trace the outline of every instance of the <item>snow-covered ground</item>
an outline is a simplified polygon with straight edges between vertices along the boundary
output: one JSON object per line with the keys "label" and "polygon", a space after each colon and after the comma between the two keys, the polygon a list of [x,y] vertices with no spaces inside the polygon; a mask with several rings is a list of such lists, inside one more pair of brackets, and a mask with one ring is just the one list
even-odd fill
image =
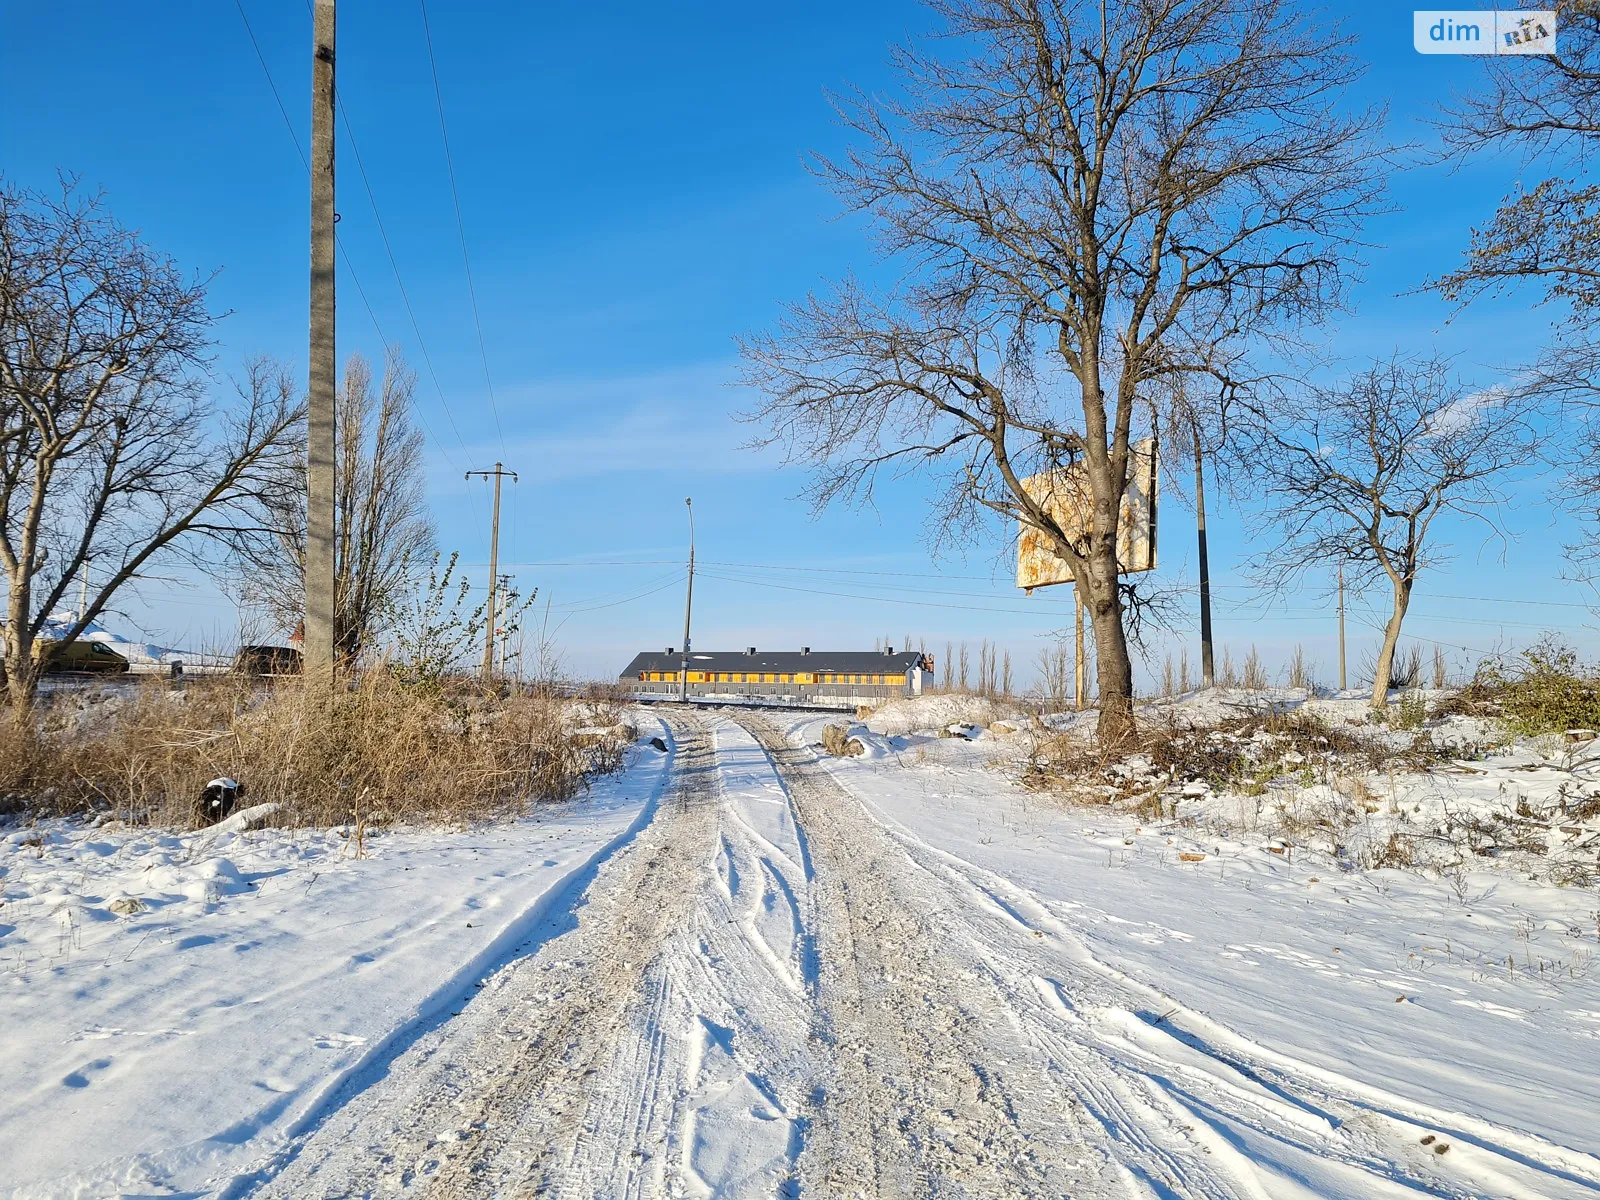
{"label": "snow-covered ground", "polygon": [[[913,856],[1014,917],[1074,942],[1079,953],[1110,977],[1137,981],[1146,998],[1140,1012],[1084,1014],[1108,1043],[1122,1037],[1167,1059],[1172,1095],[1195,1122],[1256,1161],[1264,1195],[1327,1194],[1388,1195],[1374,1178],[1355,1188],[1303,1162],[1191,1088],[1249,1062],[1269,1067],[1280,1099],[1341,1128],[1416,1126],[1416,1144],[1452,1144],[1422,1175],[1471,1195],[1600,1195],[1600,1137],[1592,1117],[1600,1108],[1600,907],[1592,890],[1552,887],[1493,861],[1445,879],[1407,870],[1350,871],[1328,854],[1276,852],[1268,838],[1229,838],[1103,811],[1066,808],[1008,782],[993,766],[1010,759],[997,742],[908,738],[890,758],[829,760],[827,766]],[[1480,764],[1467,786],[1503,798],[1506,779],[1555,790],[1550,770],[1524,774],[1527,752]],[[1400,782],[1407,799],[1432,786],[1419,779]],[[1459,806],[1464,788],[1457,777],[1448,783]],[[819,727],[813,720],[795,731],[808,739]]]}
{"label": "snow-covered ground", "polygon": [[648,818],[663,782],[666,757],[641,742],[626,773],[598,780],[591,794],[520,821],[465,831],[371,831],[358,858],[346,830],[165,834],[147,830],[53,822],[0,833],[0,1091],[0,1194],[13,1197],[90,1197],[219,1193],[254,1170],[309,1122],[341,1084],[376,1077],[412,1037],[452,1015],[486,972],[556,933],[599,858]]}
{"label": "snow-covered ground", "polygon": [[[160,837],[139,831],[45,827],[5,843],[0,962],[8,971],[0,1072],[27,1084],[0,1097],[0,1174],[13,1197],[144,1195],[328,1197],[392,1195],[1179,1197],[1600,1197],[1600,907],[1593,890],[1556,886],[1512,856],[1476,855],[1454,872],[1378,869],[1226,819],[1228,797],[1191,795],[1175,821],[1067,804],[1016,782],[1028,730],[1004,732],[1010,713],[958,713],[943,699],[872,721],[861,757],[822,758],[809,747],[836,718],[744,712],[670,714],[669,755],[636,748],[628,771],[539,819],[465,833],[387,832],[358,860],[338,833]],[[1456,803],[1491,805],[1525,781],[1533,809],[1576,795],[1528,746],[1445,779]],[[120,897],[142,897],[145,912],[112,916]]]}

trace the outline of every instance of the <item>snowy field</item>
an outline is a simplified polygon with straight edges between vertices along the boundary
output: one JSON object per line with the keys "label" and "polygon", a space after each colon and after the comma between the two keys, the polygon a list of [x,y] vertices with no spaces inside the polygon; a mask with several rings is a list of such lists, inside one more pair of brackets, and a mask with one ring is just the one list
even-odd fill
{"label": "snowy field", "polygon": [[[833,717],[651,710],[639,728],[670,740],[667,755],[637,744],[626,772],[536,819],[465,832],[387,831],[356,857],[342,832],[187,834],[52,825],[0,834],[4,1078],[15,1082],[0,1099],[0,1194],[15,1197],[501,1195],[752,1197],[1600,1197],[1600,904],[1593,889],[1556,886],[1516,856],[1476,856],[1461,870],[1374,869],[1239,821],[1234,798],[1194,793],[1165,821],[1061,802],[1017,783],[1028,734],[998,708],[975,714],[942,697],[870,721],[859,757],[825,758],[810,748]],[[1388,823],[1521,798],[1529,812],[1597,790],[1571,752],[1519,747],[1452,774],[1398,780]],[[955,738],[932,731],[964,718],[977,724]]]}
{"label": "snowy field", "polygon": [[523,821],[473,831],[370,831],[359,859],[345,830],[182,834],[54,822],[0,833],[0,1078],[0,1194],[13,1197],[91,1197],[224,1194],[287,1143],[341,1087],[376,1078],[405,1043],[457,1011],[485,973],[559,931],[599,859],[648,818],[663,781],[666,755],[641,747],[628,774],[599,780],[590,795]]}

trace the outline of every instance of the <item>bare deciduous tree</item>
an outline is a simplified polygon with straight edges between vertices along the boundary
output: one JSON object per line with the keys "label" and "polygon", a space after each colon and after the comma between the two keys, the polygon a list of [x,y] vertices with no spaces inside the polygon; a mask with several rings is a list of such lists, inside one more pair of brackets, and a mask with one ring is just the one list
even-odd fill
{"label": "bare deciduous tree", "polygon": [[[1381,160],[1371,149],[1372,115],[1341,113],[1338,98],[1357,71],[1339,35],[1278,0],[949,0],[934,5],[964,57],[941,60],[911,48],[897,56],[906,87],[899,101],[857,95],[839,107],[860,141],[843,161],[820,163],[821,172],[851,208],[872,216],[904,282],[880,299],[853,283],[799,305],[776,333],[746,340],[747,378],[766,398],[754,414],[793,458],[816,466],[812,502],[869,501],[880,476],[926,472],[943,483],[937,530],[993,519],[1032,526],[1068,565],[1090,615],[1097,649],[1101,737],[1118,741],[1133,730],[1133,681],[1116,544],[1136,415],[1151,408],[1142,390],[1165,375],[1198,368],[1206,348],[1313,318],[1338,297],[1354,230],[1375,204]],[[1023,483],[1025,475],[1072,466],[1084,471],[1091,491],[1087,528],[1065,528]]]}
{"label": "bare deciduous tree", "polygon": [[[1488,147],[1521,150],[1532,163],[1544,162],[1550,175],[1506,198],[1486,226],[1474,230],[1462,266],[1435,282],[1442,294],[1461,302],[1527,285],[1567,309],[1568,322],[1540,363],[1523,375],[1521,387],[1562,402],[1569,436],[1552,445],[1552,457],[1562,470],[1558,502],[1579,512],[1592,535],[1566,548],[1579,573],[1593,582],[1600,576],[1600,543],[1591,532],[1600,528],[1600,339],[1593,334],[1593,319],[1600,310],[1600,186],[1585,181],[1584,163],[1600,148],[1600,7],[1582,0],[1564,0],[1557,4],[1558,52],[1512,59],[1485,58],[1485,87],[1460,99],[1439,124],[1448,156],[1459,157]],[[1567,178],[1553,166],[1562,159],[1568,164]]]}
{"label": "bare deciduous tree", "polygon": [[0,182],[0,562],[7,581],[3,658],[8,694],[19,718],[30,708],[47,655],[35,655],[35,643],[86,563],[100,582],[66,629],[52,632],[53,650],[79,636],[125,584],[173,558],[199,560],[210,541],[249,521],[265,476],[296,453],[290,434],[301,411],[284,373],[263,362],[250,367],[238,406],[223,410],[209,399],[206,369],[211,323],[203,286],[104,212],[98,197],[84,197],[66,182],[57,196],[34,193]]}
{"label": "bare deciduous tree", "polygon": [[[1439,123],[1447,156],[1457,156],[1502,145],[1523,151],[1531,158],[1550,152],[1570,151],[1575,161],[1591,155],[1600,141],[1600,8],[1584,0],[1564,0],[1557,4],[1559,35],[1556,54],[1484,58],[1485,87],[1458,100]],[[1529,280],[1546,286],[1551,297],[1570,301],[1580,310],[1591,310],[1600,305],[1600,187],[1553,175],[1508,197],[1486,227],[1475,230],[1463,265],[1437,282],[1450,298],[1464,298]]]}
{"label": "bare deciduous tree", "polygon": [[1337,387],[1306,387],[1282,398],[1277,410],[1264,412],[1244,452],[1266,497],[1270,518],[1282,529],[1282,542],[1255,560],[1262,581],[1280,586],[1343,563],[1346,580],[1356,586],[1381,579],[1389,585],[1391,605],[1374,671],[1372,707],[1384,707],[1395,663],[1395,650],[1420,573],[1445,559],[1434,534],[1436,521],[1447,514],[1483,522],[1491,535],[1500,534],[1501,481],[1536,453],[1537,440],[1526,398],[1514,389],[1474,391],[1457,382],[1448,361],[1397,357],[1375,363]]}
{"label": "bare deciduous tree", "polygon": [[[396,349],[389,350],[381,383],[375,390],[370,364],[360,354],[349,357],[337,404],[335,612],[335,646],[341,662],[355,663],[376,634],[410,575],[420,574],[434,550],[434,535],[424,498],[423,435],[411,421],[415,379]],[[280,468],[263,494],[266,516],[262,530],[238,541],[238,556],[252,568],[254,598],[286,629],[294,628],[302,617],[306,487],[303,460]]]}

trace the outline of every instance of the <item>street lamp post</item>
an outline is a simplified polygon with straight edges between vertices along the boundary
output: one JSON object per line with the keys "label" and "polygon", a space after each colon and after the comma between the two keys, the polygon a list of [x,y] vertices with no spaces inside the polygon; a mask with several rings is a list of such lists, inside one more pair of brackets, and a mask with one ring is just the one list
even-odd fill
{"label": "street lamp post", "polygon": [[688,564],[685,623],[680,674],[680,702],[687,702],[687,682],[690,654],[690,627],[695,559],[694,528],[692,509],[692,498],[686,498],[685,502],[688,510],[690,529],[690,546]]}

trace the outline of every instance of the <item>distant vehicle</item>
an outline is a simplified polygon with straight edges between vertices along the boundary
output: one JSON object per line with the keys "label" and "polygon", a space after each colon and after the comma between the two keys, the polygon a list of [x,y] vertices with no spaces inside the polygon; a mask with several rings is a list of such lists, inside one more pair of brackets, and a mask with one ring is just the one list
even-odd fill
{"label": "distant vehicle", "polygon": [[84,673],[117,674],[130,672],[130,664],[128,659],[104,643],[90,640],[77,640],[65,645],[54,639],[36,639],[33,645],[33,654],[36,660],[46,661],[46,673]]}
{"label": "distant vehicle", "polygon": [[235,673],[265,676],[300,674],[302,670],[302,652],[292,647],[272,645],[246,645],[240,647],[236,654],[232,669]]}

